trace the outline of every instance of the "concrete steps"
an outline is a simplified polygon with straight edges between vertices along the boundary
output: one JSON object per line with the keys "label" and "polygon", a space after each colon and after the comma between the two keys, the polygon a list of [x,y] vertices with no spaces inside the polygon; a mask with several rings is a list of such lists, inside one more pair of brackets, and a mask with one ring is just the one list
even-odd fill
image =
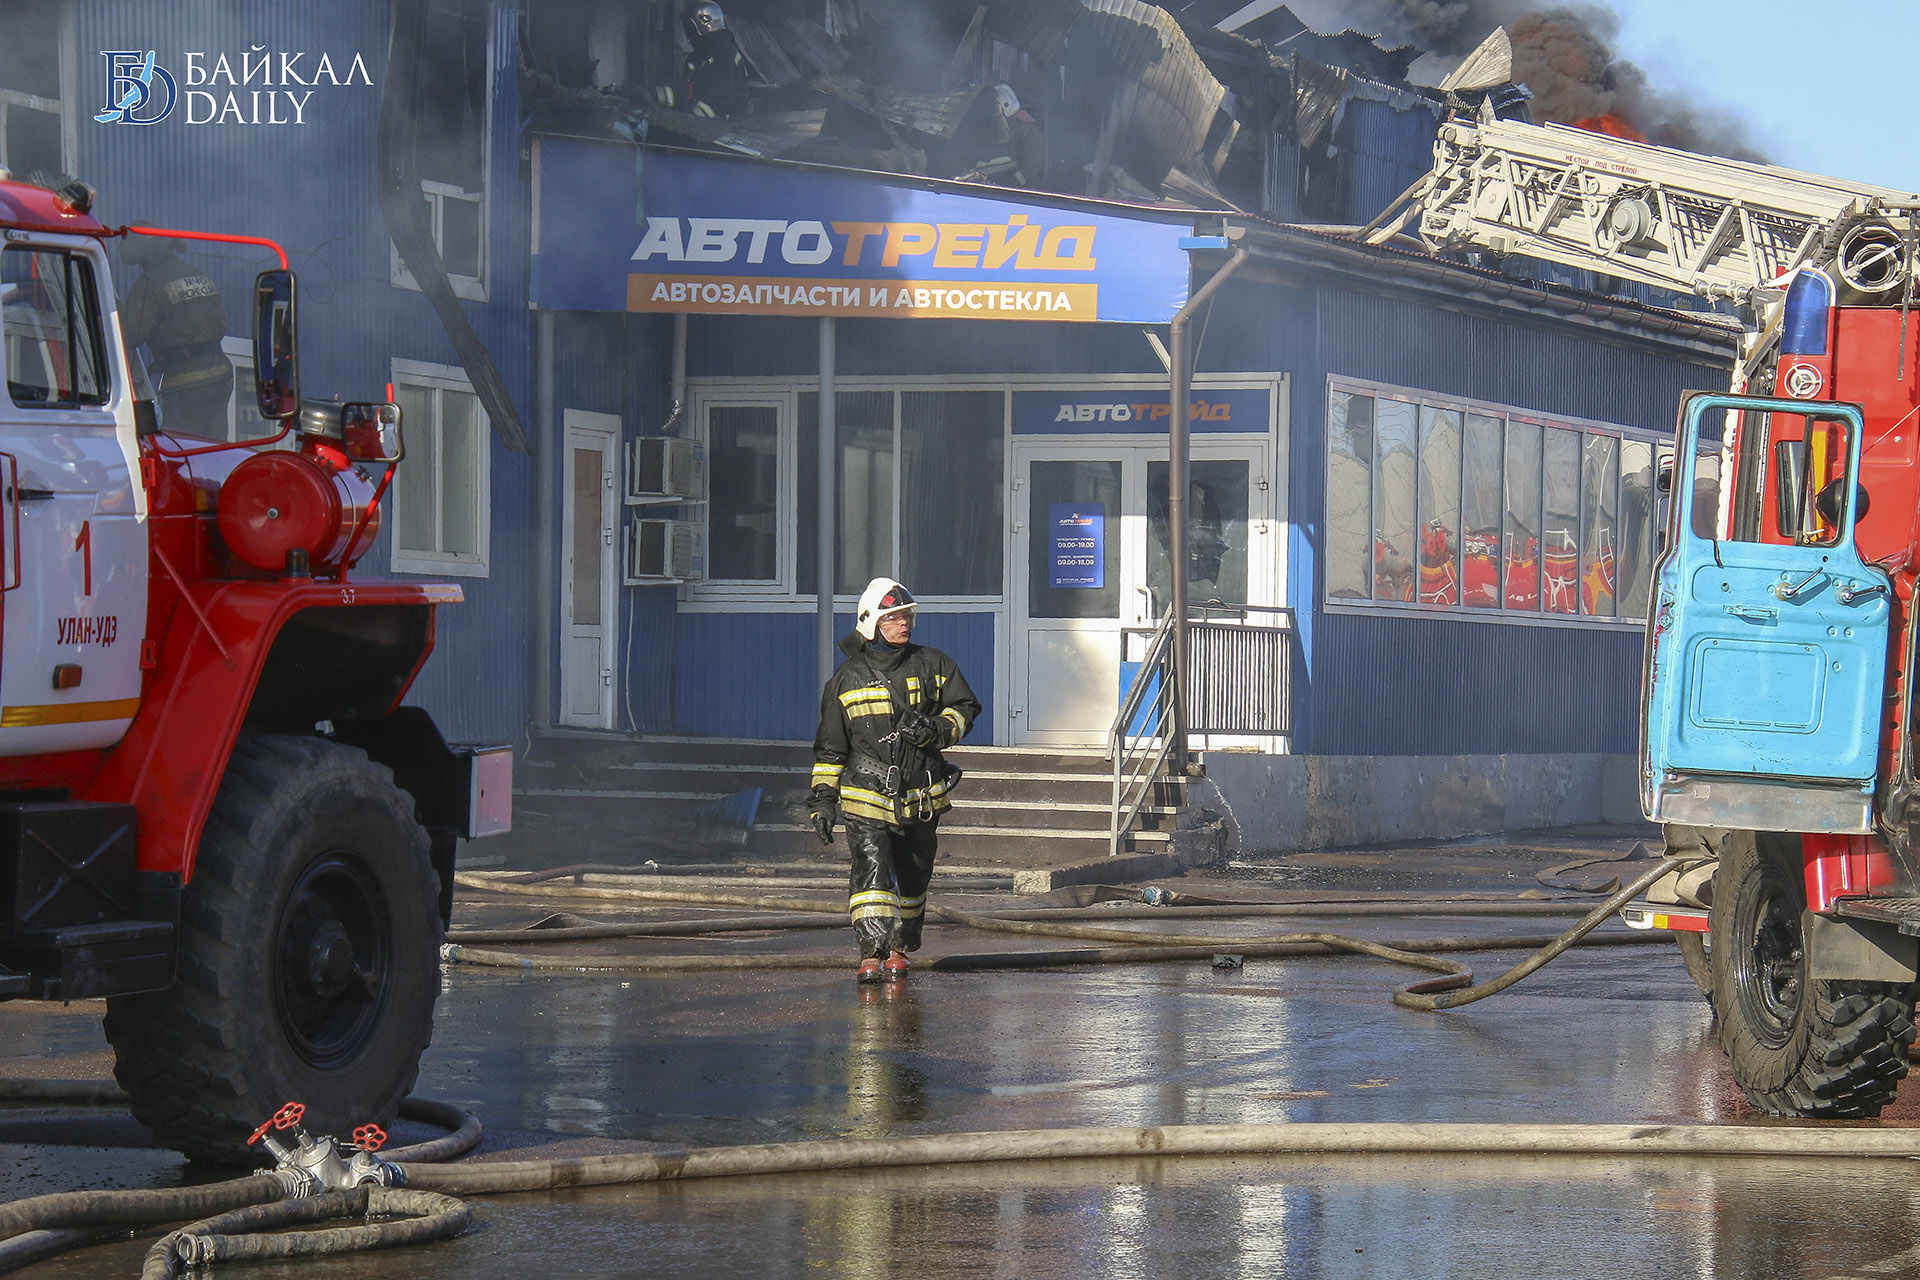
{"label": "concrete steps", "polygon": [[[537,739],[531,752],[516,762],[515,831],[465,847],[462,864],[536,869],[585,863],[708,862],[735,858],[771,861],[819,860],[844,850],[842,834],[831,852],[820,845],[805,811],[810,788],[811,746],[797,742],[554,734]],[[965,773],[941,828],[942,859],[983,866],[1036,867],[1101,858],[1107,856],[1112,767],[1098,752],[961,747],[947,754]],[[1177,782],[1169,779],[1154,797],[1123,853],[1165,851],[1181,797]],[[750,831],[741,825],[740,802],[727,814],[726,801],[756,787],[762,792]]]}

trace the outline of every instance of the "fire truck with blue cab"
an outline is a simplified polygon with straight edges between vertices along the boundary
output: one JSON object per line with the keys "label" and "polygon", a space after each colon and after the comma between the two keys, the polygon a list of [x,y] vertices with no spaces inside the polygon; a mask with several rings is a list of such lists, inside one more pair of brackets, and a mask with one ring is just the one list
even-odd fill
{"label": "fire truck with blue cab", "polygon": [[[247,1133],[292,1098],[326,1131],[391,1121],[428,1045],[458,840],[504,831],[510,820],[511,752],[447,745],[426,712],[401,702],[434,644],[436,610],[462,597],[448,584],[357,579],[350,572],[380,529],[380,499],[402,455],[399,408],[390,402],[326,403],[299,399],[295,282],[277,245],[257,238],[102,226],[81,183],[54,192],[0,178],[0,613],[0,998],[106,999],[105,1030],[134,1115],[166,1143],[196,1158],[248,1160]],[[158,420],[141,365],[122,339],[108,248],[119,235],[159,235],[252,244],[280,255],[253,289],[255,395],[277,433],[256,442],[192,439]]]}
{"label": "fire truck with blue cab", "polygon": [[1432,171],[1369,234],[1378,243],[1408,229],[1433,251],[1535,257],[1669,290],[1733,300],[1746,319],[1729,392],[1691,392],[1679,407],[1676,439],[1661,471],[1669,509],[1655,562],[1644,652],[1639,769],[1642,812],[1663,827],[1668,855],[1685,858],[1624,913],[1630,924],[1674,928],[1696,979],[1710,996],[1734,1078],[1755,1107],[1778,1115],[1873,1116],[1893,1097],[1913,1044],[1920,913],[1920,760],[1914,674],[1920,659],[1920,269],[1920,196],[1783,169],[1702,156],[1570,128],[1485,118],[1444,122]]}

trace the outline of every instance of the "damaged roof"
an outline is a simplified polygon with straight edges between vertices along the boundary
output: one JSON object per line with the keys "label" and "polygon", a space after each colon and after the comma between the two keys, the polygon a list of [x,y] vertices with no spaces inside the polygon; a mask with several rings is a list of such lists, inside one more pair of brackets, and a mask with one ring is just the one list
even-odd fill
{"label": "damaged roof", "polygon": [[624,76],[563,46],[587,38],[580,28],[530,9],[531,38],[522,46],[522,80],[532,131],[666,142],[751,155],[1177,207],[1291,215],[1295,210],[1270,208],[1276,143],[1316,154],[1293,168],[1309,202],[1334,198],[1327,174],[1307,171],[1330,158],[1343,107],[1356,94],[1406,110],[1439,111],[1432,95],[1404,84],[1415,48],[1387,48],[1358,32],[1317,33],[1286,8],[1275,8],[1228,34],[1214,25],[1244,7],[1244,0],[991,0],[977,4],[898,0],[882,5],[853,0],[724,0],[726,29],[710,35],[676,24],[674,0],[648,0],[643,41],[628,34]]}

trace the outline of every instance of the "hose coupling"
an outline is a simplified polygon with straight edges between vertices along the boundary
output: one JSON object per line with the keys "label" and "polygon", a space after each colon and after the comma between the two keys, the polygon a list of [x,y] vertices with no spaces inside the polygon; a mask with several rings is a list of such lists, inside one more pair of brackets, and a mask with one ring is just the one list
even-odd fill
{"label": "hose coupling", "polygon": [[211,1236],[183,1233],[176,1233],[172,1239],[172,1249],[177,1258],[188,1267],[206,1266],[213,1263],[216,1246]]}
{"label": "hose coupling", "polygon": [[279,1183],[284,1198],[293,1199],[307,1198],[316,1195],[321,1189],[307,1171],[284,1161],[274,1169],[261,1171],[263,1176],[269,1177]]}

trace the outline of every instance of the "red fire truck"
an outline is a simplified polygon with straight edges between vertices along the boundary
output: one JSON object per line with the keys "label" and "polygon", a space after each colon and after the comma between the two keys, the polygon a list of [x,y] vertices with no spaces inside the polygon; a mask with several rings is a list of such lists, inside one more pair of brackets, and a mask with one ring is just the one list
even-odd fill
{"label": "red fire truck", "polygon": [[1561,127],[1480,118],[1442,125],[1433,172],[1369,235],[1379,242],[1410,228],[1439,252],[1527,255],[1674,290],[1733,300],[1748,320],[1729,394],[1693,393],[1681,405],[1675,445],[1662,470],[1670,512],[1655,563],[1646,640],[1640,759],[1641,807],[1687,864],[1653,885],[1628,922],[1674,928],[1713,1007],[1735,1079],[1754,1106],[1780,1115],[1873,1116],[1894,1094],[1913,1044],[1920,906],[1920,780],[1913,675],[1920,648],[1920,515],[1920,197],[1757,164],[1721,160]]}
{"label": "red fire truck", "polygon": [[[289,1098],[302,1100],[322,1132],[391,1119],[429,1041],[457,841],[506,829],[510,812],[510,751],[449,747],[424,711],[399,704],[433,646],[436,608],[462,599],[455,586],[350,577],[380,527],[379,500],[403,452],[395,404],[302,402],[298,393],[295,282],[271,241],[101,226],[80,183],[59,193],[0,180],[0,359],[7,385],[0,411],[0,998],[106,999],[105,1029],[135,1115],[168,1144],[196,1158],[244,1158],[247,1133]],[[279,434],[249,443],[188,438],[158,422],[140,364],[121,337],[107,247],[126,233],[241,241],[278,253],[281,265],[258,275],[254,301],[256,396]]]}

